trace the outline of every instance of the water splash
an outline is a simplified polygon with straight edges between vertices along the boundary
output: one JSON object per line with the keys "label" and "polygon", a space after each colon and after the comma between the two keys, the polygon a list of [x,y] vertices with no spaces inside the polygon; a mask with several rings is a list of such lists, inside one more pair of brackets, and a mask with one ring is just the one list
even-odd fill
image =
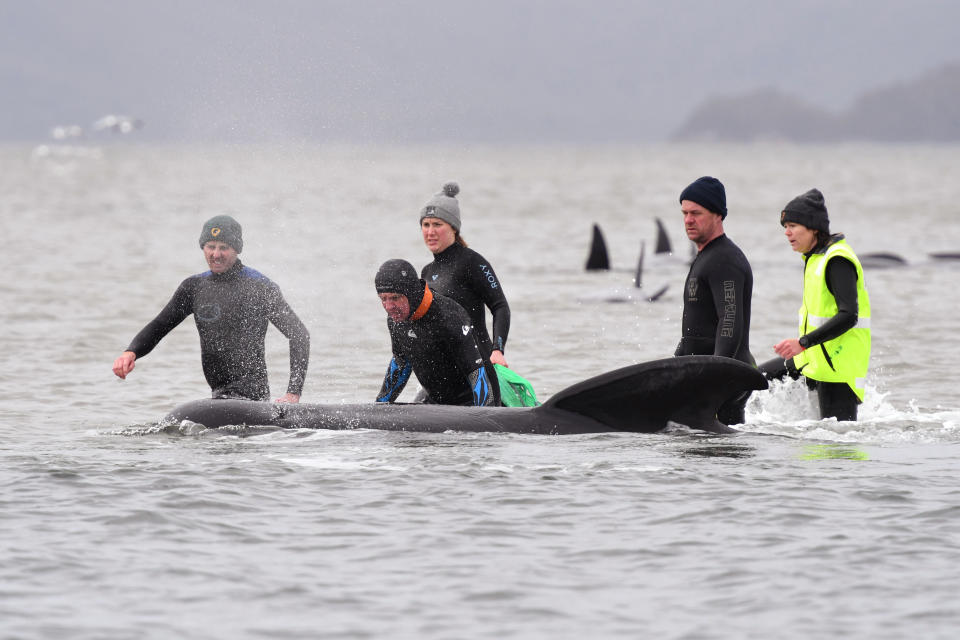
{"label": "water splash", "polygon": [[854,422],[819,418],[819,411],[815,392],[810,391],[803,380],[772,381],[768,390],[752,394],[746,408],[747,423],[745,430],[821,441],[845,443],[907,443],[928,444],[960,442],[960,409],[946,409],[934,411],[922,411],[914,400],[905,408],[898,408],[890,402],[889,395],[874,384],[868,383],[864,402],[859,409],[859,420]]}

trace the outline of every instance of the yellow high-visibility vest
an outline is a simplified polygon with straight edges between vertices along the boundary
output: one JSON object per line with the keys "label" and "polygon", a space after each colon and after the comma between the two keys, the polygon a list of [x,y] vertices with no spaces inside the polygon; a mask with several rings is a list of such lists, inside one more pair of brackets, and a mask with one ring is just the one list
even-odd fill
{"label": "yellow high-visibility vest", "polygon": [[855,265],[857,272],[858,319],[856,325],[835,339],[810,347],[794,357],[794,364],[801,373],[810,379],[827,382],[846,382],[863,402],[871,347],[871,311],[869,297],[865,285],[862,265],[846,240],[841,239],[831,245],[822,253],[816,253],[805,258],[804,284],[802,305],[799,311],[799,325],[800,337],[820,327],[837,313],[836,300],[827,287],[825,272],[829,260],[836,257],[845,258]]}

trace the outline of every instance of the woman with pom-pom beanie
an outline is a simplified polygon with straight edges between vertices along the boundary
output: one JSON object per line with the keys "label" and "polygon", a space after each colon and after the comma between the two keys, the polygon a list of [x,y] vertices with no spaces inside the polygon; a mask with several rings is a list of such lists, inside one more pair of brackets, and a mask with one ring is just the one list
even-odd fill
{"label": "woman with pom-pom beanie", "polygon": [[[421,276],[431,289],[458,302],[470,315],[478,341],[485,356],[494,364],[508,366],[503,354],[510,325],[510,310],[500,282],[489,262],[480,254],[469,248],[460,234],[461,224],[460,208],[457,198],[459,187],[454,181],[444,184],[441,192],[434,195],[420,211],[420,223],[425,245],[434,255],[434,260],[422,269]],[[493,320],[492,336],[488,333],[485,318],[485,308],[490,308]]]}

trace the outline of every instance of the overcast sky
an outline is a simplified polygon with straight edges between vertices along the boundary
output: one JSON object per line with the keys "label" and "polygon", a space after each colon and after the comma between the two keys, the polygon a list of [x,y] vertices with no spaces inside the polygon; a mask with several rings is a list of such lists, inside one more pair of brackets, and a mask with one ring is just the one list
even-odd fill
{"label": "overcast sky", "polygon": [[770,87],[801,95],[813,105],[840,110],[863,91],[910,79],[959,58],[960,3],[955,0],[757,0],[468,0],[380,1],[340,0],[0,0],[0,140],[45,141],[52,125],[88,124],[110,112],[142,118],[147,126],[135,135],[151,140],[233,141],[237,140],[387,142],[572,142],[576,143],[647,142],[666,139],[704,98]]}

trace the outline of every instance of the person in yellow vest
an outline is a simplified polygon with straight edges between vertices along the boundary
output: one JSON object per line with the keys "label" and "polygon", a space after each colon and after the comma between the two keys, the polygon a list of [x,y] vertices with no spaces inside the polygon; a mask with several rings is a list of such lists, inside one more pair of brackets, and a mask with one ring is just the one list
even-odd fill
{"label": "person in yellow vest", "polygon": [[828,213],[822,192],[814,188],[791,200],[781,212],[781,223],[792,249],[804,256],[803,300],[799,312],[799,337],[782,340],[773,347],[779,358],[761,364],[761,370],[771,379],[790,375],[795,378],[803,375],[811,387],[816,389],[822,418],[833,417],[839,420],[853,421],[857,419],[858,405],[863,401],[871,347],[871,310],[862,265],[843,234],[830,234]]}

